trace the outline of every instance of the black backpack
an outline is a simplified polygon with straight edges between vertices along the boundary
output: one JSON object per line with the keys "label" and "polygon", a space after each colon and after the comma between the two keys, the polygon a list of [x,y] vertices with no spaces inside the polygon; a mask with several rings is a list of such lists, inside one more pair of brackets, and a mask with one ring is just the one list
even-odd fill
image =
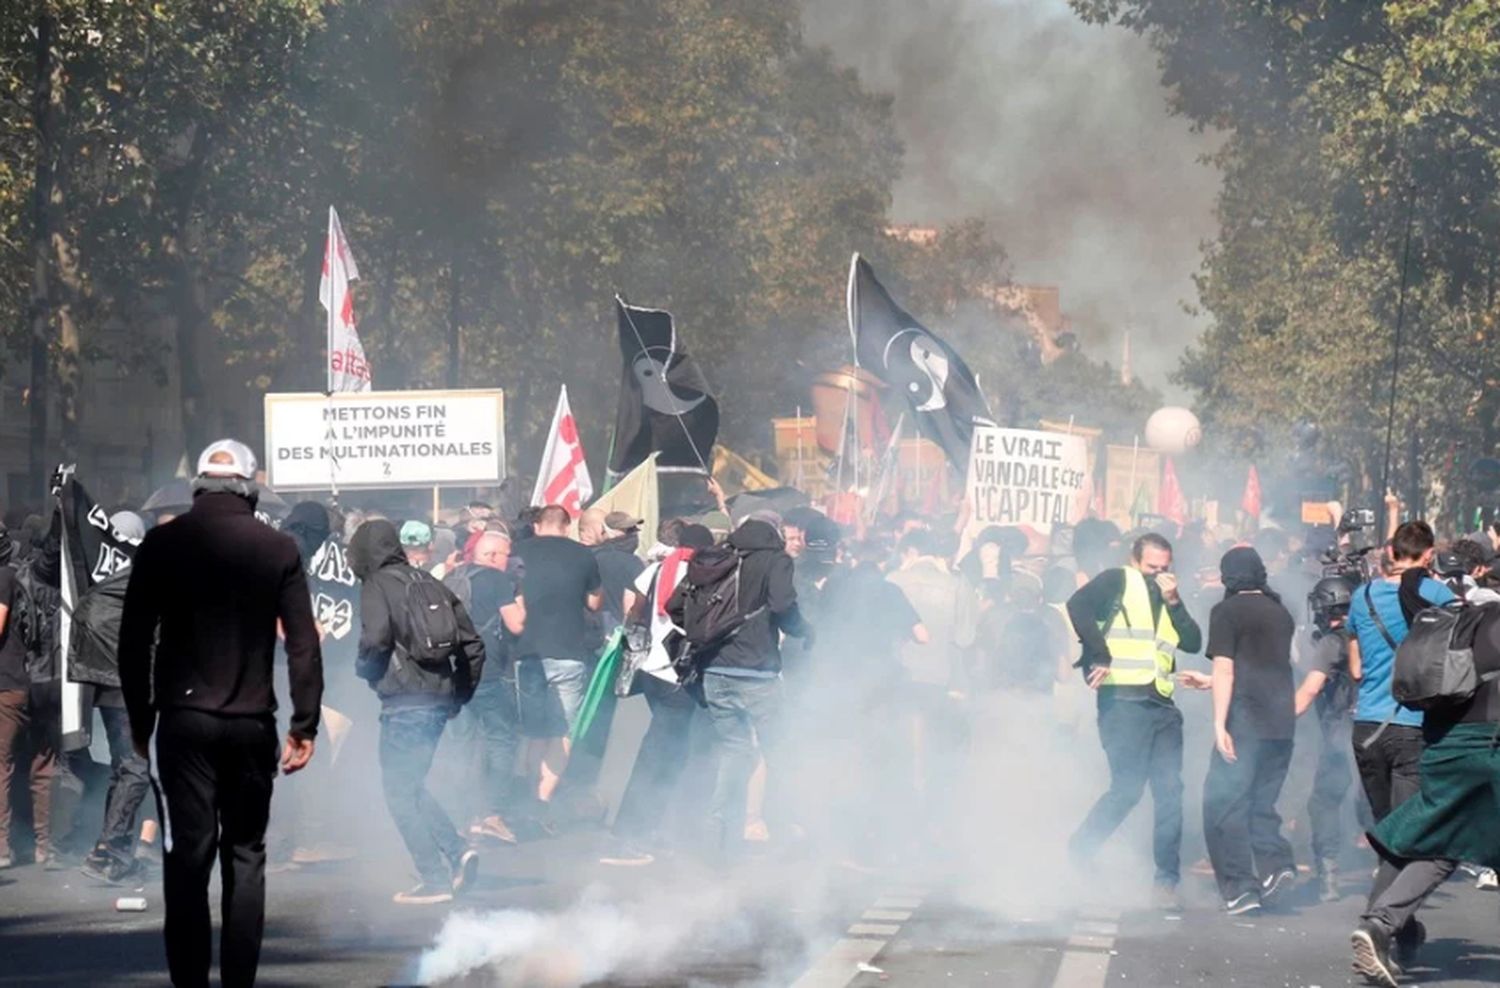
{"label": "black backpack", "polygon": [[1424,609],[1414,617],[1407,635],[1396,650],[1392,676],[1392,696],[1406,708],[1425,711],[1460,705],[1471,700],[1484,682],[1495,678],[1495,674],[1479,675],[1474,664],[1473,647],[1477,627],[1495,605],[1468,606],[1455,602],[1448,605]]}
{"label": "black backpack", "polygon": [[58,678],[58,616],[62,602],[60,590],[43,581],[35,571],[35,559],[27,559],[16,568],[16,599],[14,605],[18,615],[18,623],[26,653],[26,667],[31,683],[36,684],[52,682]]}
{"label": "black backpack", "polygon": [[458,602],[456,595],[428,572],[410,567],[392,567],[405,587],[405,609],[408,640],[398,643],[404,652],[420,665],[431,668],[451,670],[453,654],[460,648],[460,630],[455,606]]}
{"label": "black backpack", "polygon": [[743,613],[740,601],[740,577],[744,556],[730,545],[719,545],[698,550],[689,562],[685,575],[674,596],[681,595],[683,607],[682,647],[676,651],[673,664],[680,681],[685,684],[696,681],[704,663],[739,632],[746,622],[765,610],[765,604]]}

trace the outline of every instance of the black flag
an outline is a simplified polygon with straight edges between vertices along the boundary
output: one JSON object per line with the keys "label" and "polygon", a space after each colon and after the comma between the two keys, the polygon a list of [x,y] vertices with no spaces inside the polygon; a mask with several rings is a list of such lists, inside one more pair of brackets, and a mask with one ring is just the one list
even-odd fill
{"label": "black flag", "polygon": [[854,254],[848,281],[848,312],[857,365],[877,376],[905,398],[921,433],[939,444],[959,471],[967,469],[974,422],[989,423],[992,417],[974,376],[959,354],[896,304],[863,258]]}
{"label": "black flag", "polygon": [[57,496],[64,526],[71,573],[79,595],[129,566],[140,539],[132,533],[123,533],[115,529],[108,514],[96,503],[77,480],[68,475],[58,492]]}
{"label": "black flag", "polygon": [[619,402],[609,464],[610,475],[616,479],[645,460],[652,451],[658,452],[658,470],[707,472],[719,422],[719,410],[696,363],[687,356],[677,337],[670,312],[631,306],[616,296],[619,338],[623,367]]}

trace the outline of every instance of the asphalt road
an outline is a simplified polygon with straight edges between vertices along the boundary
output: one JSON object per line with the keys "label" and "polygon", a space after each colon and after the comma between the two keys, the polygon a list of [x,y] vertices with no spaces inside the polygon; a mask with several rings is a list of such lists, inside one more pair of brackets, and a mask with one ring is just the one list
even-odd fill
{"label": "asphalt road", "polygon": [[[388,898],[403,876],[391,861],[364,859],[271,875],[269,915],[260,984],[270,986],[415,984],[561,986],[796,986],[800,988],[993,985],[1051,988],[1220,985],[1329,988],[1360,983],[1349,973],[1347,936],[1363,901],[1357,878],[1337,904],[1305,903],[1281,913],[1231,919],[1216,910],[1206,877],[1189,879],[1189,909],[1174,918],[1139,908],[1116,890],[1095,895],[1075,876],[1068,879],[1075,903],[1034,916],[977,907],[961,862],[934,881],[817,864],[792,852],[751,861],[727,876],[686,861],[667,861],[636,869],[610,869],[595,862],[596,835],[576,834],[485,854],[479,889],[461,906],[417,909],[392,905]],[[139,885],[150,904],[146,913],[116,913],[113,901],[135,890],[101,886],[76,873],[21,868],[0,874],[0,985],[165,984],[159,885]],[[1432,938],[1409,983],[1450,988],[1500,984],[1500,897],[1455,880],[1440,892],[1424,915]],[[441,937],[450,947],[438,957],[429,952]]]}

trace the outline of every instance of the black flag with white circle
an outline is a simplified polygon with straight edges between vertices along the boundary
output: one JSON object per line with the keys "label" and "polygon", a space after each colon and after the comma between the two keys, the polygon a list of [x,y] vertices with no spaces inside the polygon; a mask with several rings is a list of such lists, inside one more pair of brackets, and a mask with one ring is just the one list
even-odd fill
{"label": "black flag with white circle", "polygon": [[848,280],[848,315],[858,366],[875,375],[905,399],[922,434],[940,445],[960,472],[967,468],[974,423],[990,423],[991,414],[975,377],[958,353],[895,303],[864,258],[855,253]]}
{"label": "black flag with white circle", "polygon": [[669,311],[632,306],[617,296],[616,303],[620,350],[623,363],[620,397],[608,468],[612,478],[618,478],[646,459],[651,452],[658,452],[657,467],[664,472],[687,471],[707,473],[719,424],[719,410],[701,371],[682,346]]}

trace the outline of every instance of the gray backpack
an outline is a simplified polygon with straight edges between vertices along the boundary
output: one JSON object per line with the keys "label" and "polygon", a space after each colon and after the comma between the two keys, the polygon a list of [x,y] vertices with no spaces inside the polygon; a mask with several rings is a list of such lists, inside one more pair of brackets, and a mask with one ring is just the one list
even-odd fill
{"label": "gray backpack", "polygon": [[1392,679],[1392,694],[1399,703],[1407,708],[1426,711],[1459,705],[1472,699],[1482,684],[1494,678],[1496,674],[1479,675],[1474,664],[1473,645],[1478,625],[1495,605],[1468,606],[1455,602],[1444,606],[1424,609],[1413,618],[1408,634],[1396,650]]}

